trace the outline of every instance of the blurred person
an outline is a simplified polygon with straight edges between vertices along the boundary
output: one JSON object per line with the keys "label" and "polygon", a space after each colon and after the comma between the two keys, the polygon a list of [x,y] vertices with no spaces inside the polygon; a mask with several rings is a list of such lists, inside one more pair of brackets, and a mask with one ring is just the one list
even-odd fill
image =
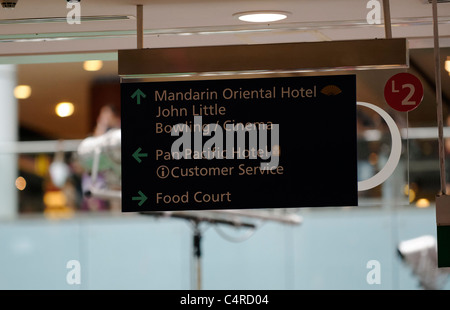
{"label": "blurred person", "polygon": [[[97,122],[92,134],[93,137],[100,136],[112,129],[119,129],[121,125],[121,121],[119,113],[113,105],[106,105],[101,108],[97,118]],[[85,195],[82,205],[83,210],[99,211],[102,210],[120,210],[120,205],[115,201],[102,199]],[[85,172],[82,176],[82,191],[88,194],[91,187],[94,186],[99,189],[108,189],[108,172],[99,172],[97,178],[96,183],[92,185],[92,179],[89,173]]]}
{"label": "blurred person", "polygon": [[[446,177],[445,175],[446,186],[446,194],[448,195],[450,192],[450,171],[449,167],[450,159],[450,138],[444,138],[445,159],[445,164],[446,162],[445,168]],[[445,126],[448,127],[450,126],[450,113],[446,118]]]}
{"label": "blurred person", "polygon": [[121,120],[117,110],[113,105],[104,105],[101,109],[97,118],[97,122],[92,136],[99,136],[105,133],[109,130],[121,127]]}

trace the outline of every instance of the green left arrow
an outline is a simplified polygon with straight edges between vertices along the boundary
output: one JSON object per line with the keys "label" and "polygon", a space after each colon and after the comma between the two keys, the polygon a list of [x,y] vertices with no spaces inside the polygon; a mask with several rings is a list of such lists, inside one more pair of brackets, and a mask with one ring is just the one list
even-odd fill
{"label": "green left arrow", "polygon": [[141,96],[142,98],[146,98],[146,95],[139,89],[137,89],[131,96],[132,99],[137,98],[137,104],[139,105],[141,100]]}
{"label": "green left arrow", "polygon": [[142,148],[139,147],[132,155],[136,160],[139,163],[143,162],[142,161],[141,157],[148,157],[148,153],[141,153],[142,149]]}
{"label": "green left arrow", "polygon": [[139,196],[136,196],[132,197],[132,200],[135,201],[139,201],[138,205],[141,206],[142,206],[143,203],[147,200],[147,196],[140,191],[138,191]]}

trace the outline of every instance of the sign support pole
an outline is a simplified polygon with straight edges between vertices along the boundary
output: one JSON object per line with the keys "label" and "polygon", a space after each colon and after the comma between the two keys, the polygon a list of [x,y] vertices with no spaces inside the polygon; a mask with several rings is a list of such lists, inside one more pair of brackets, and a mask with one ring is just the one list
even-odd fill
{"label": "sign support pole", "polygon": [[195,290],[202,290],[202,251],[201,247],[202,237],[202,232],[200,228],[200,223],[208,223],[214,225],[220,225],[218,224],[226,225],[238,228],[244,228],[255,229],[257,228],[255,224],[249,222],[245,222],[230,217],[230,219],[224,218],[209,218],[205,216],[197,215],[186,212],[165,212],[154,211],[150,212],[140,212],[144,215],[159,216],[169,216],[175,218],[185,219],[193,224],[193,232],[192,239],[193,243],[192,256],[191,281],[191,285],[195,286]]}
{"label": "sign support pole", "polygon": [[433,0],[433,22],[434,44],[435,71],[435,76],[437,108],[438,139],[439,145],[440,174],[441,188],[441,193],[446,196],[446,187],[445,164],[445,155],[443,133],[443,121],[442,102],[441,79],[440,61],[439,42],[438,26],[437,13],[437,1]]}
{"label": "sign support pole", "polygon": [[201,291],[202,287],[202,281],[201,254],[201,242],[202,234],[199,227],[199,221],[195,220],[194,223],[193,245],[193,252],[195,268],[196,276],[195,278],[196,282],[196,289]]}
{"label": "sign support pole", "polygon": [[389,0],[383,0],[383,7],[384,21],[385,33],[386,39],[390,39],[392,38],[392,34],[391,21]]}
{"label": "sign support pole", "polygon": [[143,5],[138,5],[136,6],[137,24],[137,48],[139,49],[143,49]]}

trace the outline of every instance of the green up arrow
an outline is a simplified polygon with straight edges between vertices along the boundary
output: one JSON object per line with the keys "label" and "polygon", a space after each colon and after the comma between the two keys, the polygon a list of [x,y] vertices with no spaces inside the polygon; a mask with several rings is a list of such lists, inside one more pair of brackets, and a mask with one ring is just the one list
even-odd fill
{"label": "green up arrow", "polygon": [[139,147],[132,155],[136,160],[139,164],[140,163],[142,162],[141,157],[148,157],[148,153],[139,153],[143,150]]}
{"label": "green up arrow", "polygon": [[140,191],[138,192],[139,196],[136,196],[132,197],[132,200],[135,201],[139,201],[138,205],[141,206],[142,206],[142,205],[147,199],[146,195],[144,194]]}
{"label": "green up arrow", "polygon": [[146,98],[146,95],[139,89],[137,89],[131,96],[131,97],[133,100],[136,96],[137,98],[137,103],[139,106],[141,98]]}

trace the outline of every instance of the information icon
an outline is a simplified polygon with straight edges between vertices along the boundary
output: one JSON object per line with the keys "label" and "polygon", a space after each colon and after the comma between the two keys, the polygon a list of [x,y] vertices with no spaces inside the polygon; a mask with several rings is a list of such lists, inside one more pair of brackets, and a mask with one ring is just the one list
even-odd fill
{"label": "information icon", "polygon": [[419,106],[422,101],[424,92],[423,91],[423,87],[421,82],[415,75],[408,73],[399,73],[392,76],[386,83],[384,90],[384,96],[387,103],[394,109],[398,111],[405,112],[413,110]]}

